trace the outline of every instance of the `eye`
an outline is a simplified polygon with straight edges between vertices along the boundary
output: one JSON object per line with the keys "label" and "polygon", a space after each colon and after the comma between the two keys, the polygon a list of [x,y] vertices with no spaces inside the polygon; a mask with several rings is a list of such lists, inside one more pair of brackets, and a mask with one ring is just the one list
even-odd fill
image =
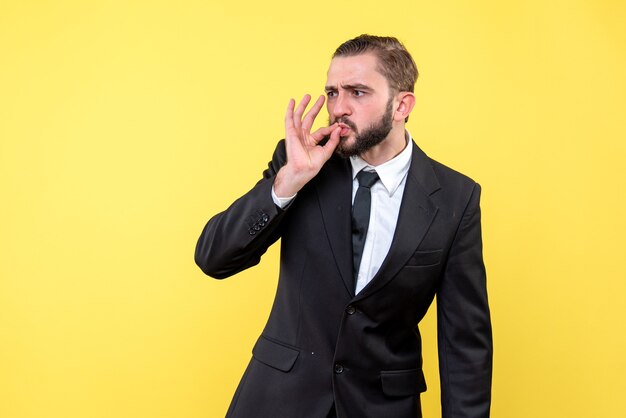
{"label": "eye", "polygon": [[364,95],[366,93],[360,90],[353,90],[353,95],[357,97],[360,97]]}
{"label": "eye", "polygon": [[336,91],[327,91],[326,93],[328,98],[331,98],[336,97],[337,93]]}

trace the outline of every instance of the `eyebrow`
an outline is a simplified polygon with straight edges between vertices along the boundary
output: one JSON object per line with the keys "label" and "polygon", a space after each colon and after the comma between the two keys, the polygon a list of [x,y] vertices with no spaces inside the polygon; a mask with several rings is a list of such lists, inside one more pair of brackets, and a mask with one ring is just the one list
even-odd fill
{"label": "eyebrow", "polygon": [[[372,91],[374,90],[370,87],[364,84],[358,83],[354,83],[356,84],[349,84],[341,85],[340,87],[347,90],[357,90]],[[326,86],[324,91],[333,91],[337,89],[335,86]]]}

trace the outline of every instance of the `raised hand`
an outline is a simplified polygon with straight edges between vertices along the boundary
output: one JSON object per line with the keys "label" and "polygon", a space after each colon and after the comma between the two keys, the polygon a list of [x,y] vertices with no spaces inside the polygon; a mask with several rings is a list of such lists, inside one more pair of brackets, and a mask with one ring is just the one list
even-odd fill
{"label": "raised hand", "polygon": [[[331,156],[339,142],[341,129],[335,124],[321,128],[312,133],[310,131],[315,120],[325,101],[325,97],[321,95],[302,119],[302,116],[311,99],[307,93],[294,111],[295,101],[290,99],[285,116],[285,142],[287,157],[287,163],[278,171],[274,184],[274,192],[279,197],[289,197],[294,195],[307,183],[318,174],[322,167]],[[331,136],[324,146],[317,145],[327,135]]]}

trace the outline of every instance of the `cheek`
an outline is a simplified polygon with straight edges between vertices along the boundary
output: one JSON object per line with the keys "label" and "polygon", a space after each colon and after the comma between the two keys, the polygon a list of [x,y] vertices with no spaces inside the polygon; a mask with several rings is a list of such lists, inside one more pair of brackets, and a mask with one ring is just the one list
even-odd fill
{"label": "cheek", "polygon": [[372,109],[368,107],[363,107],[359,113],[358,114],[356,119],[355,120],[359,125],[363,125],[367,126],[377,119],[377,112],[376,112]]}
{"label": "cheek", "polygon": [[370,118],[375,117],[375,116],[379,111],[377,106],[373,103],[364,101],[358,105],[359,115],[363,118]]}

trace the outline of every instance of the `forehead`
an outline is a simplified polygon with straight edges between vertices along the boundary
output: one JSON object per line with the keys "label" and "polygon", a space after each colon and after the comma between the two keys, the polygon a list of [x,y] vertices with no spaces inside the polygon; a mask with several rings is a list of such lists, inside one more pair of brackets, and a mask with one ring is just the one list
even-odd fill
{"label": "forehead", "polygon": [[386,85],[386,78],[377,70],[378,62],[378,58],[374,55],[370,53],[353,56],[336,57],[331,60],[327,75],[327,86],[334,86],[364,84],[374,88],[380,85]]}

